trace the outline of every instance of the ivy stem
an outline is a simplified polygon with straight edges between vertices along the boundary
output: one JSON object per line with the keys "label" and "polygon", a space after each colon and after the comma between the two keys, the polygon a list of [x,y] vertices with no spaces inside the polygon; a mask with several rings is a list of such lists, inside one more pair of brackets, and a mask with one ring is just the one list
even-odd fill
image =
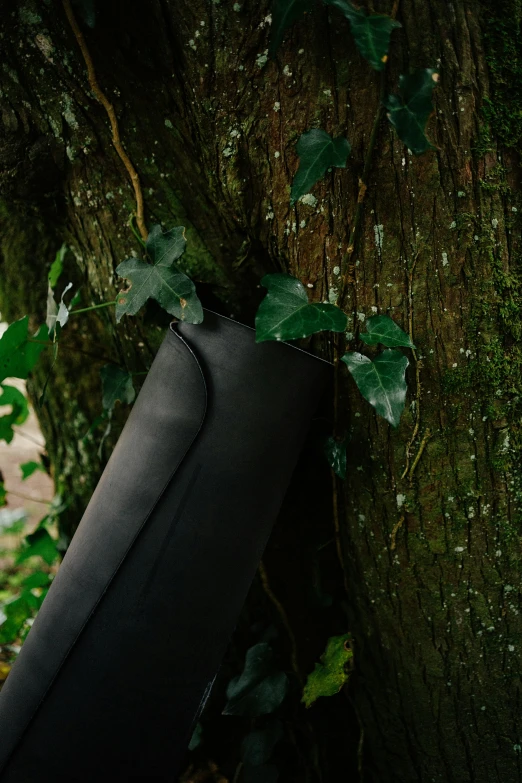
{"label": "ivy stem", "polygon": [[96,305],[91,306],[84,308],[69,311],[69,315],[78,314],[95,310],[100,309],[106,307],[113,306],[117,304],[117,300],[103,303]]}
{"label": "ivy stem", "polygon": [[129,221],[129,226],[133,234],[140,245],[143,249],[146,245],[144,240],[136,228],[134,224],[136,219],[136,214],[131,214]]}
{"label": "ivy stem", "polygon": [[297,645],[295,636],[289,622],[288,616],[284,607],[272,590],[264,562],[261,560],[258,571],[264,592],[275,607],[278,613],[288,635],[291,647],[291,662],[292,668],[300,684],[304,684],[300,671],[297,658]]}
{"label": "ivy stem", "polygon": [[40,504],[49,505],[52,503],[52,500],[48,500],[36,497],[32,497],[28,495],[15,491],[5,488],[8,495],[12,495],[18,498],[26,500]]}
{"label": "ivy stem", "polygon": [[36,439],[22,430],[18,426],[14,425],[13,428],[14,432],[22,437],[23,437],[32,442],[40,448],[45,450],[45,443],[41,443]]}
{"label": "ivy stem", "polygon": [[140,180],[137,172],[122,144],[117,117],[113,106],[99,85],[91,56],[84,37],[73,12],[70,0],[62,0],[62,4],[69,23],[77,41],[87,68],[89,84],[93,94],[106,110],[111,126],[113,145],[128,173],[134,190],[136,201],[136,221],[141,237],[145,241],[148,235],[144,218],[144,203]]}

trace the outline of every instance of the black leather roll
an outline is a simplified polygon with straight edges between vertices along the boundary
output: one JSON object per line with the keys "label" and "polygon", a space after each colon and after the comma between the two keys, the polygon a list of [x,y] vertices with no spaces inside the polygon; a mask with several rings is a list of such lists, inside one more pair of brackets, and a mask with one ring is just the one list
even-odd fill
{"label": "black leather roll", "polygon": [[207,311],[203,325],[175,324],[169,330],[56,577],[0,695],[0,782],[5,783],[148,780],[175,781],[195,722],[210,689],[281,504],[313,414],[330,373],[329,364],[285,343],[255,343],[254,330]]}

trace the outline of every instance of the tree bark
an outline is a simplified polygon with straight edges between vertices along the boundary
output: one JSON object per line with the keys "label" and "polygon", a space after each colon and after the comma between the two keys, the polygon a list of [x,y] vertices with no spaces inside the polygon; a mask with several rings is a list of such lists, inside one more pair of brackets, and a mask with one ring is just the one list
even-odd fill
{"label": "tree bark", "polygon": [[[398,75],[416,67],[440,67],[441,77],[428,130],[435,149],[418,158],[410,155],[381,116],[355,249],[348,269],[346,306],[355,350],[364,320],[375,312],[389,313],[413,338],[417,349],[408,372],[408,403],[399,428],[394,430],[362,399],[348,374],[341,373],[340,416],[350,436],[348,480],[342,490],[341,525],[348,626],[354,637],[355,669],[348,688],[363,731],[361,766],[364,783],[522,781],[520,565],[521,458],[521,253],[520,144],[522,137],[520,0],[401,0],[385,81],[387,92],[396,91]],[[253,7],[216,0],[152,0],[148,4],[112,0],[99,6],[95,29],[82,28],[103,90],[114,104],[124,145],[142,180],[147,222],[187,226],[186,271],[221,301],[225,313],[250,323],[262,294],[258,280],[267,271],[289,271],[307,284],[314,301],[323,301],[341,284],[337,270],[346,254],[374,120],[379,107],[380,79],[360,57],[340,16],[320,4],[289,31],[275,61],[266,61],[271,10],[264,0]],[[139,248],[127,224],[135,206],[130,180],[112,144],[107,116],[89,89],[84,62],[60,3],[4,2],[9,23],[3,37],[2,120],[0,146],[2,312],[11,320],[28,312],[42,319],[49,263],[62,240],[72,248],[70,275],[83,284],[86,305],[116,298],[115,265]],[[98,367],[110,360],[135,372],[146,370],[168,320],[152,304],[140,315],[116,327],[111,307],[71,324],[64,336],[72,348],[55,371],[41,419],[56,478],[72,501],[68,529],[89,497],[101,469],[95,440],[82,437],[100,410]],[[353,148],[346,170],[335,169],[313,188],[314,199],[289,207],[289,187],[297,166],[294,142],[312,126],[347,135]],[[300,664],[308,671],[326,641],[306,644],[307,631],[280,552],[290,545],[303,566],[302,584],[311,579],[312,559],[299,540],[299,521],[289,509],[292,528],[282,520],[267,562],[298,633]],[[306,544],[316,546],[334,536],[326,474],[316,479],[323,512]],[[339,781],[342,761],[332,770],[324,733],[320,742],[323,758],[307,776]],[[314,351],[332,357],[329,334],[311,341]],[[392,1],[381,0],[370,9],[390,14]],[[42,372],[33,379],[34,396],[42,389]],[[284,779],[306,779],[294,770]]]}

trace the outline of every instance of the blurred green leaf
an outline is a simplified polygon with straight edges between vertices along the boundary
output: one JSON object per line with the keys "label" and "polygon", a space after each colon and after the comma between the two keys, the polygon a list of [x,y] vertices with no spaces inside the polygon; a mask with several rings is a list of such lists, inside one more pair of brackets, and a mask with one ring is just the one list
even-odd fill
{"label": "blurred green leaf", "polygon": [[20,551],[16,559],[16,565],[19,565],[32,557],[40,556],[49,566],[59,558],[59,554],[55,541],[44,527],[40,527],[32,534],[26,536],[23,548]]}
{"label": "blurred green leaf", "polygon": [[150,297],[155,299],[167,312],[188,323],[201,323],[203,319],[203,310],[193,282],[173,264],[185,251],[186,241],[183,227],[176,227],[164,233],[159,225],[155,225],[150,232],[145,246],[146,252],[152,263],[148,263],[136,258],[130,258],[122,262],[116,269],[117,274],[129,282],[128,288],[119,292],[116,307],[116,321],[119,322],[124,314],[133,315],[137,313]]}
{"label": "blurred green leaf", "polygon": [[73,296],[69,304],[69,308],[70,310],[74,307],[81,303],[82,299],[82,296],[81,289],[78,289]]}
{"label": "blurred green leaf", "polygon": [[347,460],[347,449],[348,437],[346,434],[343,439],[340,440],[332,436],[328,438],[325,444],[324,451],[329,464],[336,475],[343,480],[346,480]]}
{"label": "blurred green leaf", "polygon": [[40,471],[45,473],[47,472],[44,466],[41,462],[29,461],[24,463],[20,464],[22,479],[24,481],[34,474],[35,472]]}
{"label": "blurred green leaf", "polygon": [[132,376],[129,372],[115,365],[109,364],[101,368],[100,373],[102,381],[102,403],[104,411],[112,411],[115,405],[118,400],[124,404],[129,404],[133,402],[135,398],[135,390],[133,385]]}
{"label": "blurred green leaf", "polygon": [[375,409],[379,415],[385,418],[392,426],[397,427],[405,404],[407,388],[405,377],[405,373],[409,363],[407,358],[397,350],[386,349],[372,361],[368,358],[356,352],[351,352],[344,355],[342,359],[346,364],[362,395]]}
{"label": "blurred green leaf", "polygon": [[[11,324],[0,338],[0,382],[11,377],[27,379],[29,373],[35,365],[42,351],[46,347],[51,344],[48,338],[48,328],[43,324],[34,338],[30,337],[28,332],[29,322],[28,315]],[[30,342],[34,339],[39,342]]]}
{"label": "blurred green leaf", "polygon": [[390,94],[384,102],[389,120],[401,140],[416,156],[434,148],[425,135],[425,130],[428,119],[433,110],[432,99],[432,93],[439,80],[439,74],[436,69],[428,68],[426,69],[417,69],[412,75],[400,75],[399,80],[399,96]]}
{"label": "blurred green leaf", "polygon": [[353,657],[353,652],[349,646],[350,634],[346,634],[329,638],[326,649],[320,659],[321,663],[315,664],[315,669],[308,677],[303,692],[302,700],[308,709],[319,697],[334,695],[339,692],[348,679],[349,675],[348,666]]}
{"label": "blurred green leaf", "polygon": [[65,257],[67,250],[67,246],[64,243],[57,252],[54,260],[50,268],[48,276],[48,281],[50,288],[54,289],[63,271]]}
{"label": "blurred green leaf", "polygon": [[299,198],[308,193],[316,182],[323,177],[329,167],[345,168],[348,156],[351,150],[350,144],[343,135],[333,139],[325,130],[314,128],[302,134],[297,142],[296,151],[299,156],[299,166],[293,181],[291,191],[291,204],[295,203]]}
{"label": "blurred green leaf", "polygon": [[11,406],[11,412],[0,417],[0,440],[3,440],[10,444],[14,436],[13,426],[22,424],[29,417],[29,411],[27,399],[23,393],[18,389],[12,386],[0,384],[0,406]]}
{"label": "blurred green leaf", "polygon": [[415,348],[409,336],[387,315],[377,315],[369,318],[366,323],[367,333],[360,333],[360,339],[368,345],[382,344],[389,348],[396,347],[404,347]]}
{"label": "blurred green leaf", "polygon": [[48,573],[40,571],[36,571],[31,574],[23,580],[22,584],[26,590],[30,590],[38,588],[48,588],[52,580],[52,576]]}
{"label": "blurred green leaf", "polygon": [[7,505],[6,497],[7,495],[7,491],[6,491],[4,482],[2,474],[0,472],[0,508],[1,508]]}
{"label": "blurred green leaf", "polygon": [[347,317],[344,312],[334,305],[326,303],[309,303],[307,291],[299,280],[289,275],[281,274],[270,274],[264,276],[260,283],[267,288],[267,293],[258,310],[256,317],[256,342],[271,340],[288,340],[302,338],[318,332],[327,330],[341,332],[345,330],[347,325]]}
{"label": "blurred green leaf", "polygon": [[278,48],[282,42],[287,29],[307,12],[311,10],[314,4],[314,0],[274,0],[272,7],[272,19],[269,52],[270,57],[274,58]]}
{"label": "blurred green leaf", "polygon": [[226,693],[228,701],[223,711],[223,715],[239,715],[255,717],[273,712],[279,707],[286,695],[288,688],[288,678],[284,672],[275,670],[272,649],[267,643],[261,643],[252,647],[247,651],[244,669],[241,675],[230,681]]}
{"label": "blurred green leaf", "polygon": [[19,596],[8,603],[4,604],[1,609],[5,617],[4,621],[0,624],[0,644],[6,644],[15,641],[19,635],[22,628],[26,621],[34,615],[40,606],[39,600],[27,589]]}

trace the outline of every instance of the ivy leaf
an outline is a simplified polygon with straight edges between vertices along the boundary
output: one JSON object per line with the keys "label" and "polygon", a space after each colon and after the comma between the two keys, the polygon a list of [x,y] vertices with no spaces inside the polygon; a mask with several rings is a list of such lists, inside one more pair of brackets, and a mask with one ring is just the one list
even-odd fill
{"label": "ivy leaf", "polygon": [[64,243],[57,252],[54,260],[50,268],[48,279],[49,286],[53,289],[55,289],[57,282],[63,271],[64,265],[64,261],[67,250],[67,246]]}
{"label": "ivy leaf", "polygon": [[321,331],[343,332],[347,325],[347,315],[335,305],[324,303],[310,303],[306,289],[300,281],[290,275],[282,274],[270,274],[264,276],[260,283],[267,289],[267,293],[258,310],[256,317],[256,342],[271,340],[291,340],[305,337]]}
{"label": "ivy leaf", "polygon": [[101,368],[100,373],[102,381],[102,406],[105,411],[112,411],[115,405],[118,400],[124,404],[129,404],[133,402],[135,398],[135,391],[132,380],[132,375],[127,371],[115,365],[109,364]]}
{"label": "ivy leaf", "polygon": [[399,96],[389,95],[384,103],[389,121],[394,127],[401,141],[416,155],[421,154],[434,147],[425,136],[426,123],[433,109],[432,100],[432,93],[439,79],[439,72],[435,69],[429,68],[425,69],[417,69],[412,75],[400,75],[399,80]]}
{"label": "ivy leaf", "polygon": [[81,289],[78,289],[73,296],[69,304],[69,309],[75,307],[79,304],[80,304],[82,300],[82,296]]}
{"label": "ivy leaf", "polygon": [[41,462],[29,461],[24,463],[20,464],[20,467],[22,475],[22,480],[24,481],[34,474],[37,470],[46,473],[46,470],[44,466]]}
{"label": "ivy leaf", "polygon": [[29,320],[27,315],[11,324],[0,338],[0,382],[9,377],[27,379],[29,373],[35,365],[40,355],[48,342],[48,330],[46,326],[42,325],[35,337],[39,342],[31,342],[28,332]]}
{"label": "ivy leaf", "polygon": [[337,694],[349,678],[348,666],[353,658],[353,652],[349,646],[350,634],[346,634],[329,638],[326,649],[320,659],[321,663],[315,664],[315,669],[308,677],[304,687],[302,700],[308,709],[320,696],[331,696]]}
{"label": "ivy leaf", "polygon": [[194,730],[189,743],[188,748],[189,751],[193,751],[201,744],[202,738],[203,729],[202,724],[198,722]]}
{"label": "ivy leaf", "polygon": [[291,193],[291,201],[292,205],[302,196],[308,193],[316,182],[323,177],[328,168],[333,167],[345,168],[348,156],[351,150],[350,144],[344,136],[340,136],[334,139],[325,131],[321,129],[311,129],[301,135],[296,145],[296,151],[299,156],[299,167],[292,184]]}
{"label": "ivy leaf", "polygon": [[20,551],[16,559],[16,566],[32,557],[39,556],[50,566],[59,556],[55,541],[45,528],[39,528],[32,534],[26,536],[24,546]]}
{"label": "ivy leaf", "polygon": [[274,712],[280,705],[285,698],[288,688],[288,678],[284,672],[275,670],[272,649],[267,643],[260,643],[247,650],[244,669],[240,676],[234,678],[229,682],[226,692],[228,701],[223,711],[223,715],[238,715],[254,717]]}
{"label": "ivy leaf", "polygon": [[350,22],[351,31],[357,47],[362,55],[376,71],[380,71],[384,68],[390,43],[390,39],[393,29],[400,28],[401,24],[388,16],[377,14],[369,14],[363,9],[357,9],[346,0],[326,0],[327,3],[339,9]]}
{"label": "ivy leaf", "polygon": [[29,414],[28,402],[24,394],[18,389],[12,386],[6,385],[0,385],[0,406],[11,406],[11,412],[0,417],[0,440],[4,440],[8,445],[12,441],[14,434],[13,425],[21,424],[28,418]]}
{"label": "ivy leaf", "polygon": [[366,324],[368,332],[360,334],[360,339],[368,345],[384,344],[387,347],[403,347],[416,348],[409,337],[388,315],[377,315],[369,318]]}
{"label": "ivy leaf", "polygon": [[19,596],[13,600],[3,605],[2,609],[5,619],[0,626],[0,644],[6,644],[14,641],[18,638],[19,634],[27,619],[33,616],[39,608],[41,601],[33,595],[30,590],[26,590]]}
{"label": "ivy leaf", "polygon": [[184,321],[191,323],[201,323],[203,319],[203,310],[192,281],[173,264],[183,254],[186,244],[183,227],[177,227],[163,233],[160,226],[156,225],[152,228],[145,245],[146,253],[153,263],[148,263],[136,258],[130,258],[122,262],[116,269],[117,274],[131,283],[128,289],[119,292],[116,307],[116,321],[119,322],[124,314],[135,315],[150,297],[154,299],[169,313]]}
{"label": "ivy leaf", "polygon": [[269,57],[274,58],[277,50],[282,42],[286,30],[303,15],[311,9],[315,0],[275,0],[272,7],[272,16],[271,33],[269,47]]}
{"label": "ivy leaf", "polygon": [[48,587],[52,581],[52,576],[48,573],[37,571],[32,573],[22,581],[22,584],[25,589],[30,590],[37,588],[44,588]]}
{"label": "ivy leaf", "polygon": [[340,440],[332,436],[327,439],[324,447],[324,451],[329,464],[336,475],[343,480],[346,480],[347,464],[347,449],[348,437],[347,435],[341,440]]}
{"label": "ivy leaf", "polygon": [[373,362],[368,358],[356,352],[349,352],[342,357],[354,379],[362,395],[375,409],[378,414],[386,419],[392,426],[397,427],[399,423],[401,414],[404,408],[407,388],[405,378],[405,373],[409,363],[407,358],[398,351],[387,349],[377,356]]}
{"label": "ivy leaf", "polygon": [[275,719],[269,722],[264,728],[251,731],[244,739],[241,746],[241,758],[244,764],[248,764],[252,766],[259,766],[269,761],[272,755],[275,746],[283,735],[283,727],[280,720]]}

